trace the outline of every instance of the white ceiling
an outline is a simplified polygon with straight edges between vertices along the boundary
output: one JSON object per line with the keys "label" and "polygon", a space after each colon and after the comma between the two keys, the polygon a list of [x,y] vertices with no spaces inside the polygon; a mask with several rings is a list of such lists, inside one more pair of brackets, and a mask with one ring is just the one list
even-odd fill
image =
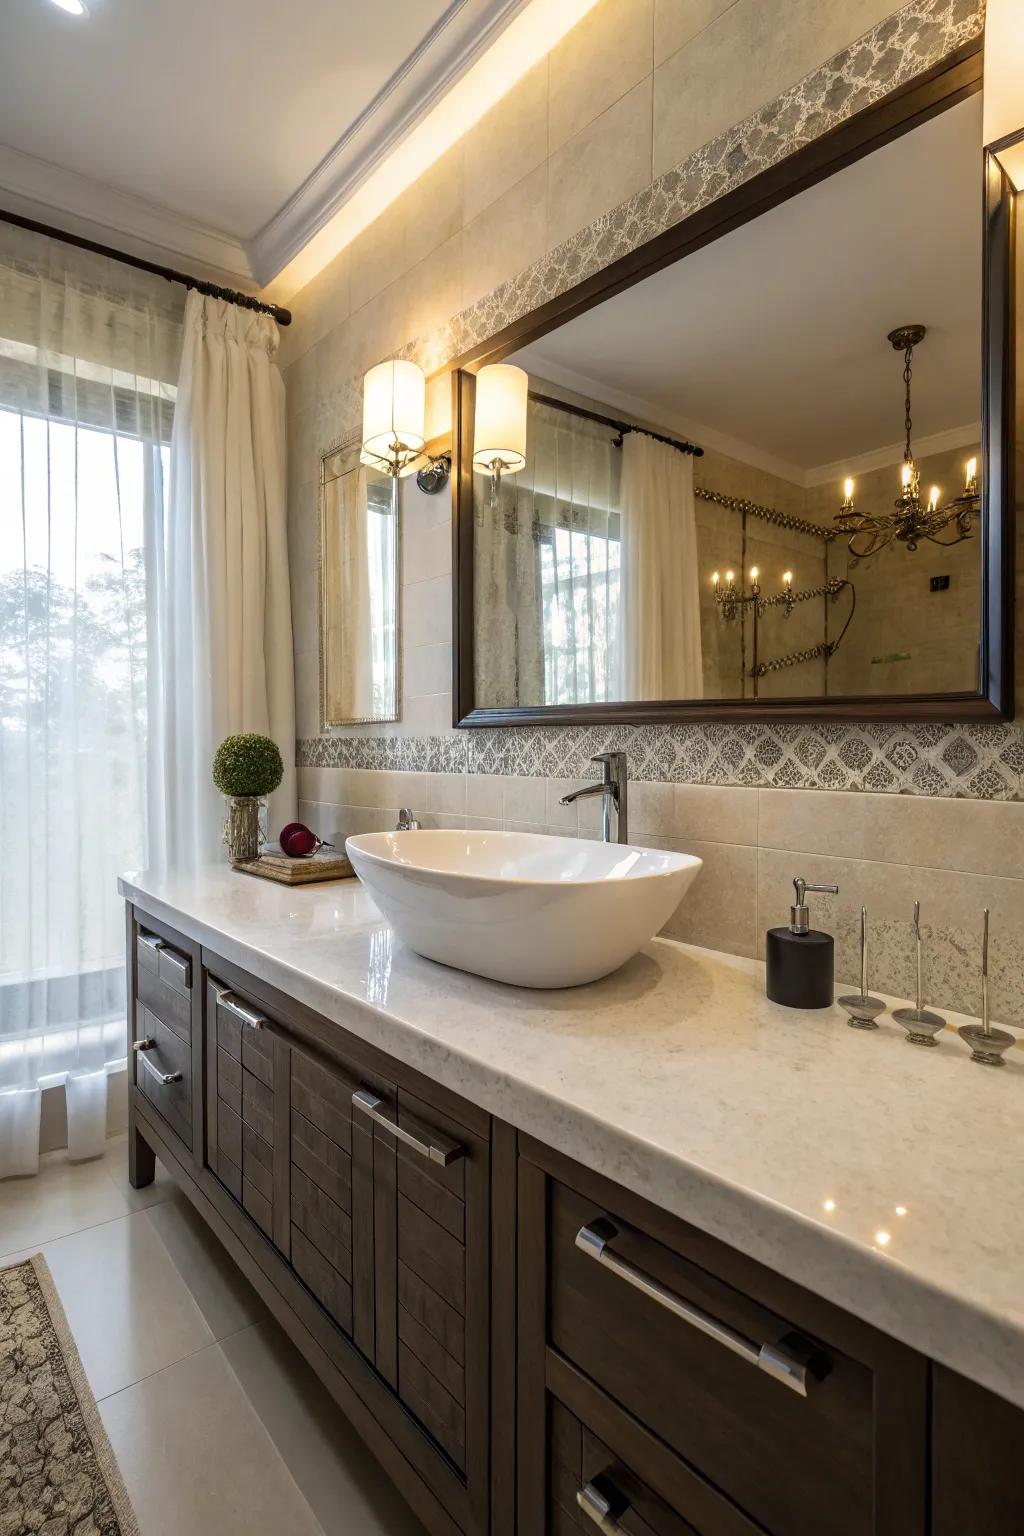
{"label": "white ceiling", "polygon": [[726,448],[726,441],[747,445],[774,467],[791,466],[807,483],[903,437],[902,361],[885,339],[895,326],[919,321],[929,332],[914,357],[914,440],[973,426],[980,416],[982,153],[981,95],[975,96],[783,205],[592,310],[510,358],[540,376],[617,407],[631,406],[645,418]]}
{"label": "white ceiling", "polygon": [[[259,270],[258,236],[284,248],[309,235],[327,204],[336,203],[517,11],[523,0],[294,0],[88,0],[88,18],[70,17],[48,0],[2,0],[0,55],[0,204],[69,227],[64,213],[113,234],[133,234],[173,255],[191,255],[238,277],[273,275]],[[316,209],[302,197],[301,230],[273,227],[316,169]]]}

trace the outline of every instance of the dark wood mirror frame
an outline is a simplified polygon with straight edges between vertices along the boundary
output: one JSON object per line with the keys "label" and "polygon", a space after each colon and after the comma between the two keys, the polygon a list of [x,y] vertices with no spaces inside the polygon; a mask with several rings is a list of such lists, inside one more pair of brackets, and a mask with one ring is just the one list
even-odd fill
{"label": "dark wood mirror frame", "polygon": [[982,88],[982,48],[980,38],[830,132],[519,320],[457,359],[453,376],[453,714],[456,727],[490,727],[519,725],[676,723],[684,721],[931,720],[994,721],[1013,717],[1014,597],[1015,548],[1013,468],[1014,354],[1014,192],[994,155],[984,154],[982,447],[983,451],[981,673],[979,690],[970,693],[763,700],[700,700],[477,708],[474,695],[474,630],[472,429],[476,370],[501,359],[621,291],[719,238],[971,96]]}

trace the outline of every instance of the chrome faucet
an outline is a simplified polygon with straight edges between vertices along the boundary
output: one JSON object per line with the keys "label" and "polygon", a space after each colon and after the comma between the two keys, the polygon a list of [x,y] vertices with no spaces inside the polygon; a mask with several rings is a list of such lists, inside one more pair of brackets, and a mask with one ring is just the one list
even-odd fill
{"label": "chrome faucet", "polygon": [[622,751],[611,751],[595,755],[590,761],[603,765],[601,782],[587,785],[562,797],[560,803],[565,806],[581,799],[599,795],[603,797],[602,818],[602,840],[607,843],[611,843],[611,820],[613,806],[615,811],[617,843],[626,843],[628,839],[627,804],[628,766],[626,753]]}

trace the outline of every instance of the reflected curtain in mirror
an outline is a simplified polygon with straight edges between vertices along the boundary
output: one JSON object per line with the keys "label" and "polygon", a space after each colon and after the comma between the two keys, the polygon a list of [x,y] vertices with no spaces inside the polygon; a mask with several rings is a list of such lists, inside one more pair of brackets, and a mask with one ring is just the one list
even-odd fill
{"label": "reflected curtain in mirror", "polygon": [[399,519],[395,480],[347,461],[354,456],[339,452],[323,459],[321,493],[321,691],[324,726],[398,719],[399,677],[399,626],[398,597]]}
{"label": "reflected curtain in mirror", "polygon": [[631,431],[623,440],[622,503],[622,683],[620,697],[627,700],[697,698],[703,689],[697,542],[692,457],[646,434]]}

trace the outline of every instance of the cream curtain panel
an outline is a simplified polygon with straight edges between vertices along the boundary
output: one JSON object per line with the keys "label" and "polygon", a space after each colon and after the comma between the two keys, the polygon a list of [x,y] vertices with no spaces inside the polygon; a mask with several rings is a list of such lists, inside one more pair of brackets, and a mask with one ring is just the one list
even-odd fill
{"label": "cream curtain panel", "polygon": [[623,442],[622,491],[622,673],[620,697],[626,701],[701,698],[703,687],[696,524],[692,457],[643,433],[630,432]]}
{"label": "cream curtain panel", "polygon": [[106,1135],[108,1073],[125,1065],[124,913],[115,882],[120,870],[145,863],[147,836],[146,760],[150,695],[154,689],[152,588],[147,573],[162,536],[168,453],[181,346],[183,293],[163,281],[0,223],[0,1177],[36,1171],[43,1088],[65,1086],[71,1157],[100,1152]]}
{"label": "cream curtain panel", "polygon": [[160,607],[158,622],[162,700],[154,721],[150,764],[155,806],[151,859],[183,867],[218,859],[224,810],[209,773],[213,753],[223,736],[238,731],[263,732],[278,742],[286,776],[270,805],[271,833],[295,815],[293,654],[287,549],[284,386],[277,363],[278,330],[273,318],[190,291],[186,302],[183,350],[171,446],[168,526],[159,581]]}

